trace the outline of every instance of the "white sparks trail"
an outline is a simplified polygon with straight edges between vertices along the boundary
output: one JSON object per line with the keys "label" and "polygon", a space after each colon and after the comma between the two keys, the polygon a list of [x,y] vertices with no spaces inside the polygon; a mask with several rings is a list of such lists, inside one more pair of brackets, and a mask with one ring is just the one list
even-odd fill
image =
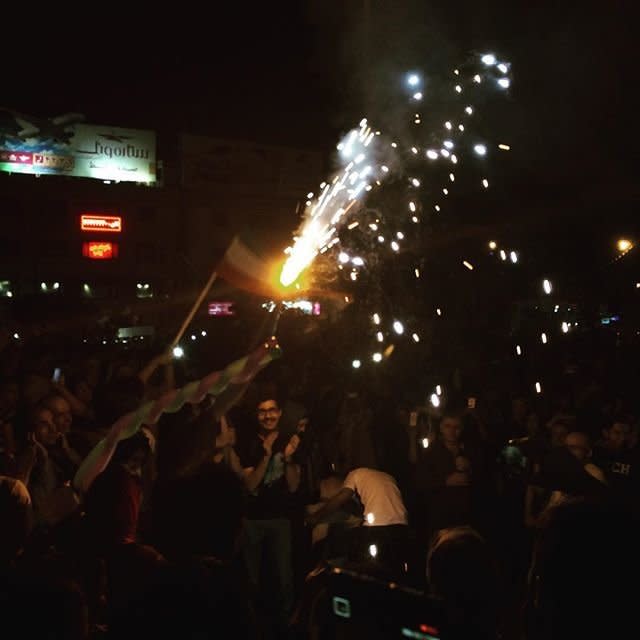
{"label": "white sparks trail", "polygon": [[[420,222],[442,214],[450,197],[459,184],[455,179],[463,164],[477,171],[479,162],[483,169],[475,184],[488,190],[490,184],[485,165],[497,149],[501,152],[511,151],[510,145],[502,141],[493,143],[478,136],[473,125],[479,109],[473,104],[474,98],[482,96],[491,89],[503,92],[511,86],[510,63],[499,61],[494,54],[484,54],[466,67],[453,70],[454,79],[450,86],[452,97],[446,99],[452,110],[440,126],[428,132],[428,144],[413,142],[400,144],[375,131],[365,117],[338,145],[340,169],[328,182],[321,183],[318,197],[309,192],[302,223],[295,235],[293,244],[285,250],[287,256],[279,279],[285,287],[295,283],[303,271],[311,266],[315,258],[334,249],[339,269],[346,269],[345,276],[356,282],[359,270],[368,268],[368,256],[352,255],[341,243],[340,231],[369,236],[379,252],[402,253],[403,244],[414,239],[408,229],[417,229]],[[379,363],[393,351],[392,340],[411,339],[415,344],[420,341],[421,328],[391,315],[384,319],[380,310],[371,315],[375,329],[372,334],[374,351],[367,357],[352,358],[352,367],[358,369],[366,362]],[[406,179],[407,199],[400,209],[405,215],[392,214],[396,229],[388,228],[390,220],[357,219],[370,193],[392,177]],[[412,130],[422,141],[426,140],[422,114],[418,112],[430,96],[419,73],[411,73],[406,78]],[[406,173],[409,166],[421,160],[428,171],[438,171],[436,180],[443,181],[440,185]],[[501,248],[499,253],[501,260],[517,264],[518,253],[511,249],[507,252]],[[461,263],[470,273],[478,266],[465,259]],[[419,267],[414,264],[409,267],[417,280],[422,275]],[[492,240],[490,250],[497,249],[497,244]],[[436,316],[442,316],[442,309],[436,308]],[[440,169],[444,162],[448,167],[445,172]]]}

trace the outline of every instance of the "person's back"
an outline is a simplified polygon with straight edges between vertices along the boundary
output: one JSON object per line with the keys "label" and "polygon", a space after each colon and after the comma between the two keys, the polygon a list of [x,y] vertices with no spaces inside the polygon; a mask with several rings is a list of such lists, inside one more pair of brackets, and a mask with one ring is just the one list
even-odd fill
{"label": "person's back", "polygon": [[358,468],[349,473],[345,478],[344,486],[353,490],[359,497],[365,511],[364,516],[365,520],[363,525],[370,526],[407,525],[407,511],[397,483],[391,475],[375,469],[365,468]]}
{"label": "person's back", "polygon": [[531,623],[530,638],[545,640],[580,638],[626,637],[635,626],[637,602],[634,581],[640,569],[640,555],[637,544],[639,530],[638,523],[625,511],[610,503],[580,500],[562,504],[546,512],[537,541],[531,574],[532,578],[530,601]]}
{"label": "person's back", "polygon": [[154,570],[153,584],[128,604],[111,623],[114,638],[167,637],[172,636],[184,638],[216,637],[255,638],[254,616],[250,606],[244,571],[238,556],[239,545],[246,506],[242,481],[228,469],[209,463],[190,474],[161,479],[154,492],[152,529],[154,542],[164,558]]}
{"label": "person's back", "polygon": [[440,530],[431,541],[427,556],[427,581],[431,595],[442,599],[447,619],[448,637],[457,640],[468,638],[488,639],[497,637],[499,615],[503,604],[497,564],[489,545],[479,533],[471,527],[462,526]]}

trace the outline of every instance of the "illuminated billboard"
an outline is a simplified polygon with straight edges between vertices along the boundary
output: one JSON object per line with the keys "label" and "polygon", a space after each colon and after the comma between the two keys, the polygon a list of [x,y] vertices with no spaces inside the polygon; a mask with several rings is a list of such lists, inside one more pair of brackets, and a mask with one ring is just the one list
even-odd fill
{"label": "illuminated billboard", "polygon": [[99,260],[112,259],[118,257],[118,244],[110,242],[83,242],[82,251],[83,256],[90,259]]}
{"label": "illuminated billboard", "polygon": [[67,114],[53,118],[39,118],[0,108],[0,171],[39,175],[59,175],[91,178],[110,181],[133,182],[151,184],[156,182],[156,162],[155,135],[153,131],[94,125],[79,123],[84,118],[79,114]]}
{"label": "illuminated billboard", "polygon": [[118,216],[112,216],[97,214],[82,214],[80,218],[81,231],[109,232],[114,233],[120,233],[122,230],[122,217]]}

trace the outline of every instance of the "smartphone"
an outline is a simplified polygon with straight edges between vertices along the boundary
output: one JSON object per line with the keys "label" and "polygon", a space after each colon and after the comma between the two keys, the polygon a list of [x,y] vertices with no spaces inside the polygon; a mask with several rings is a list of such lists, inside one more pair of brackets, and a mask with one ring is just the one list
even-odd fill
{"label": "smartphone", "polygon": [[52,381],[55,382],[59,382],[62,374],[61,370],[62,369],[58,367],[54,369],[52,377]]}

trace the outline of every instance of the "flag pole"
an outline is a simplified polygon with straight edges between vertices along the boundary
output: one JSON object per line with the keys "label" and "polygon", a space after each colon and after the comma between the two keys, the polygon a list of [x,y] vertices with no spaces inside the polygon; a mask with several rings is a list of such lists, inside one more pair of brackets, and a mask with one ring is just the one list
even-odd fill
{"label": "flag pole", "polygon": [[176,346],[178,342],[179,342],[201,304],[204,298],[207,294],[213,283],[216,280],[218,268],[216,264],[207,282],[194,303],[190,311],[184,320],[181,326],[170,345],[170,349]]}

